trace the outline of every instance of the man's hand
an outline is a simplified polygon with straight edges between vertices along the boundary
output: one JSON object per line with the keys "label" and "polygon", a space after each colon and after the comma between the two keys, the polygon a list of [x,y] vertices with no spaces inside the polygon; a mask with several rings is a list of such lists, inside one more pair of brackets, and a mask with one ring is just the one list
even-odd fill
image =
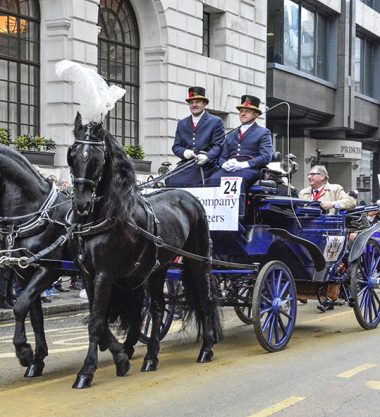
{"label": "man's hand", "polygon": [[325,210],[329,210],[335,207],[335,206],[334,202],[325,201],[320,203],[321,208]]}
{"label": "man's hand", "polygon": [[202,165],[206,164],[208,162],[208,158],[207,155],[201,153],[197,155],[196,156],[197,164],[201,166]]}
{"label": "man's hand", "polygon": [[235,163],[238,161],[234,158],[229,160],[228,160],[223,163],[222,165],[222,169],[227,170],[225,171],[231,172],[235,171],[235,167],[234,169]]}
{"label": "man's hand", "polygon": [[240,162],[237,161],[234,166],[235,169],[233,170],[237,171],[242,169],[249,168],[249,164],[248,161]]}
{"label": "man's hand", "polygon": [[193,150],[185,149],[187,150],[185,150],[183,155],[185,159],[190,159],[195,157],[196,155]]}

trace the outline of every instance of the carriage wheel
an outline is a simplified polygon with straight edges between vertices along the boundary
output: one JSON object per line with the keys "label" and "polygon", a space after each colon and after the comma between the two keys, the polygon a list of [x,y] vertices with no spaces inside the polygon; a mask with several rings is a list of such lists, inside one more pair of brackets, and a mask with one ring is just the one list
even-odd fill
{"label": "carriage wheel", "polygon": [[360,258],[353,264],[351,275],[351,293],[355,315],[360,326],[367,330],[373,329],[377,327],[380,321],[380,245],[373,239],[369,239]]}
{"label": "carriage wheel", "polygon": [[252,313],[252,307],[253,287],[254,283],[253,279],[248,279],[250,280],[245,280],[243,286],[240,287],[237,296],[238,304],[234,306],[234,310],[241,321],[246,324],[253,324]]}
{"label": "carriage wheel", "polygon": [[[173,299],[175,292],[175,285],[173,281],[166,279],[164,289],[165,304],[163,318],[160,328],[160,332],[159,337],[161,341],[165,337],[169,330],[173,320],[174,312],[175,307],[173,303]],[[139,339],[142,343],[146,344],[149,342],[150,338],[152,323],[150,311],[150,305],[151,301],[149,295],[146,295],[144,302],[143,317],[142,328]]]}
{"label": "carriage wheel", "polygon": [[260,271],[253,291],[252,312],[253,322],[255,333],[259,342],[263,348],[270,352],[275,352],[284,349],[291,337],[294,329],[296,318],[297,308],[297,304],[295,283],[290,269],[283,263],[279,261],[269,261]]}

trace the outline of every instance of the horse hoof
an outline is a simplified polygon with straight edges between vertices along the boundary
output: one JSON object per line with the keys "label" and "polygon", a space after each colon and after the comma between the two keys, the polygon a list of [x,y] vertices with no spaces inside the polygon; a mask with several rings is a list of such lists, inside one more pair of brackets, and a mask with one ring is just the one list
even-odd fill
{"label": "horse hoof", "polygon": [[157,370],[158,360],[159,359],[144,359],[144,360],[143,364],[141,368],[141,372],[148,372],[155,371]]}
{"label": "horse hoof", "polygon": [[76,380],[72,386],[72,388],[79,389],[90,388],[93,379],[93,375],[89,375],[77,374],[77,376]]}
{"label": "horse hoof", "polygon": [[211,362],[213,357],[213,352],[211,351],[201,351],[197,359],[198,364],[199,363],[202,363]]}
{"label": "horse hoof", "polygon": [[31,377],[29,378],[36,377],[40,377],[44,368],[45,365],[43,361],[41,362],[36,364],[32,364],[29,366],[28,366],[26,371],[24,375],[24,377]]}
{"label": "horse hoof", "polygon": [[130,364],[128,360],[128,359],[124,361],[120,361],[119,363],[116,363],[116,375],[119,376],[125,376],[129,370],[130,368]]}

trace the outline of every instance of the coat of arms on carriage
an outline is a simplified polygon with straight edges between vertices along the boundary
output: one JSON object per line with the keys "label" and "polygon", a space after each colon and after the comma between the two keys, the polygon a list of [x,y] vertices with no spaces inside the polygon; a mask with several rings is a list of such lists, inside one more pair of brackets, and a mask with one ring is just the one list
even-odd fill
{"label": "coat of arms on carriage", "polygon": [[344,236],[327,236],[326,243],[324,251],[324,257],[326,261],[336,261],[338,258],[343,248],[344,244]]}

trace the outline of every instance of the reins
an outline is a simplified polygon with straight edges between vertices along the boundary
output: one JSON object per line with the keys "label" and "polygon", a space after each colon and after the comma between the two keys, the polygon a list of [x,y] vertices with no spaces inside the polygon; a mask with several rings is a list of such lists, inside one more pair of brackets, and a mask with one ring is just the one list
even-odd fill
{"label": "reins", "polygon": [[[140,189],[149,187],[163,180],[165,180],[181,172],[187,168],[195,164],[196,160],[193,158],[183,164],[180,165],[176,168],[169,172],[160,176],[140,184],[139,187]],[[227,133],[225,133],[222,135],[216,138],[215,141],[224,138],[236,130],[240,129],[243,125],[248,123],[250,122],[246,122],[234,128]],[[201,153],[205,151],[206,147],[197,150],[197,152]]]}

